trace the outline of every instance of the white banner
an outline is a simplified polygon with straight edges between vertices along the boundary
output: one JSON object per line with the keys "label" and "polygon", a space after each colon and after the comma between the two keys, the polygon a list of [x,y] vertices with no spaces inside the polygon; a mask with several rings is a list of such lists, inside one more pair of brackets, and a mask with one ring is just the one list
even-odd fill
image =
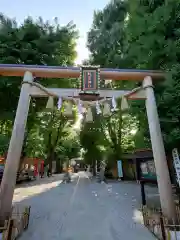
{"label": "white banner", "polygon": [[172,151],[173,162],[176,173],[177,181],[180,187],[180,163],[179,154],[177,148],[174,148]]}
{"label": "white banner", "polygon": [[122,161],[120,160],[117,161],[118,171],[118,176],[119,178],[123,177],[123,174]]}

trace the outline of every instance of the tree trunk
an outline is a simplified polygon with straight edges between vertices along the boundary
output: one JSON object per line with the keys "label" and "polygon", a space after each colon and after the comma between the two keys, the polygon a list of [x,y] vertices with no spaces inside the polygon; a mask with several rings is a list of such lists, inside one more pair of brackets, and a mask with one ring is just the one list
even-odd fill
{"label": "tree trunk", "polygon": [[48,157],[47,158],[47,164],[48,162],[50,172],[52,173],[52,163],[54,159],[54,148],[51,146]]}
{"label": "tree trunk", "polygon": [[56,173],[61,173],[61,160],[58,158],[56,158]]}
{"label": "tree trunk", "polygon": [[[52,172],[52,163],[54,159],[55,151],[59,138],[60,134],[61,126],[61,121],[59,121],[59,125],[58,126],[56,138],[54,142],[53,143],[52,136],[52,128],[51,131],[49,133],[48,140],[48,144],[47,148],[49,149],[49,153],[47,158],[47,162],[49,166],[50,171]],[[53,111],[50,122],[52,127],[53,124],[54,116],[54,112]]]}
{"label": "tree trunk", "polygon": [[93,160],[92,162],[92,166],[93,176],[96,176],[96,160]]}

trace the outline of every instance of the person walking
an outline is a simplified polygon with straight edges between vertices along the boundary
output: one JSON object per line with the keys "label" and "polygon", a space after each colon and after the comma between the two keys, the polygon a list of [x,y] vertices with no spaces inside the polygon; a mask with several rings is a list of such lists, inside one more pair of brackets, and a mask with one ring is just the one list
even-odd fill
{"label": "person walking", "polygon": [[51,175],[51,170],[48,166],[47,175],[49,178]]}
{"label": "person walking", "polygon": [[40,167],[40,173],[41,179],[43,177],[44,173],[44,161],[42,159]]}
{"label": "person walking", "polygon": [[68,169],[67,169],[64,175],[63,179],[63,183],[70,183],[71,181],[71,177],[69,172]]}
{"label": "person walking", "polygon": [[107,183],[105,175],[105,171],[106,165],[105,161],[102,161],[101,163],[99,176],[101,184],[102,183]]}

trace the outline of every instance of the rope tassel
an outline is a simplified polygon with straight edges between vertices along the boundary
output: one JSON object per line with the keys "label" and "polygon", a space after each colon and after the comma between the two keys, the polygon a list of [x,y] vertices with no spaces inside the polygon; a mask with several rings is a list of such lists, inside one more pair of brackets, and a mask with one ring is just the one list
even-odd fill
{"label": "rope tassel", "polygon": [[82,105],[80,99],[78,102],[78,110],[79,114],[82,114],[83,110]]}
{"label": "rope tassel", "polygon": [[60,110],[62,106],[62,98],[59,98],[58,101],[57,106],[58,110]]}
{"label": "rope tassel", "polygon": [[102,113],[101,112],[100,106],[98,101],[96,101],[96,111],[98,115]]}
{"label": "rope tassel", "polygon": [[115,99],[113,95],[112,100],[112,107],[113,107],[112,111],[116,111],[117,107],[117,104]]}

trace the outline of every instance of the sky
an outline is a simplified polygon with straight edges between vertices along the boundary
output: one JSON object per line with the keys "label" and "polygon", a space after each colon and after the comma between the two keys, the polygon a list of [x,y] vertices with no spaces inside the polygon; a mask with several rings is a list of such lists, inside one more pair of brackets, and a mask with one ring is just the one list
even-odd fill
{"label": "sky", "polygon": [[0,11],[7,16],[11,18],[15,18],[20,24],[27,16],[31,16],[36,19],[40,16],[45,20],[49,20],[52,21],[56,16],[59,20],[60,25],[64,25],[71,21],[75,23],[80,34],[80,37],[77,43],[77,49],[78,56],[75,63],[79,64],[85,59],[87,59],[89,54],[88,50],[86,47],[87,33],[91,26],[93,19],[93,14],[94,10],[103,9],[110,0],[29,0],[0,0],[1,4]]}

